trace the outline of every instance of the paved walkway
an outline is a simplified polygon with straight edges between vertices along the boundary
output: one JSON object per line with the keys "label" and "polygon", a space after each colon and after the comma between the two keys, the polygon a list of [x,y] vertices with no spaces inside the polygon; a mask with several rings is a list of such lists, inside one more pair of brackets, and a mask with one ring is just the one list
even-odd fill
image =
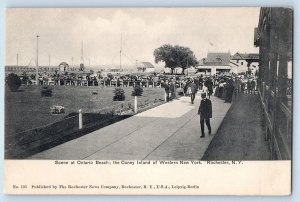
{"label": "paved walkway", "polygon": [[189,97],[181,97],[180,99],[169,102],[126,119],[98,130],[86,135],[55,147],[32,156],[30,159],[55,159],[60,160],[85,159],[96,160],[100,159],[107,160],[120,160],[124,159],[129,160],[157,160],[161,159],[168,160],[190,160],[201,159],[223,119],[231,105],[220,99],[212,96],[213,112],[213,118],[211,119],[212,131],[212,135],[200,139],[200,130],[199,117],[197,113],[200,101],[200,92],[196,97],[196,103],[192,105]]}
{"label": "paved walkway", "polygon": [[263,111],[259,95],[247,94],[240,94],[236,101],[230,109],[225,117],[224,121],[220,127],[217,133],[202,158],[202,160],[270,160],[270,153],[268,145],[268,141],[266,141],[264,135],[264,126]]}

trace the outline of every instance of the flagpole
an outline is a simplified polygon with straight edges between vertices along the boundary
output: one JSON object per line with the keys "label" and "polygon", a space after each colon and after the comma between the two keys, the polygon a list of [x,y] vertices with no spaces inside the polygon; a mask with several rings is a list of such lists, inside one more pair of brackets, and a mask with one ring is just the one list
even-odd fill
{"label": "flagpole", "polygon": [[37,35],[36,38],[37,36],[37,54],[36,67],[36,85],[39,85],[39,81],[38,70],[38,38],[41,36]]}

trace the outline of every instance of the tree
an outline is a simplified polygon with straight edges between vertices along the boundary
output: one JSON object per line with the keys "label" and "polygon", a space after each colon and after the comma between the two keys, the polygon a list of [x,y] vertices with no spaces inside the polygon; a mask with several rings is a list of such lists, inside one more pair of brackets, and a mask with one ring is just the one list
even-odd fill
{"label": "tree", "polygon": [[12,92],[16,92],[21,85],[21,80],[16,74],[12,73],[10,73],[6,78],[6,82]]}
{"label": "tree", "polygon": [[116,101],[124,101],[125,99],[125,91],[121,88],[115,88],[113,92],[114,92],[114,95],[113,100]]}
{"label": "tree", "polygon": [[193,66],[194,68],[197,64],[198,66],[198,61],[194,54],[190,49],[190,48],[177,45],[173,46],[169,44],[166,44],[154,50],[154,54],[155,60],[156,63],[161,62],[165,62],[165,67],[170,68],[172,74],[174,73],[174,69],[177,67],[181,67],[182,69],[182,74],[184,74],[184,70]]}
{"label": "tree", "polygon": [[143,92],[143,88],[139,85],[135,85],[132,92],[132,96],[142,96]]}

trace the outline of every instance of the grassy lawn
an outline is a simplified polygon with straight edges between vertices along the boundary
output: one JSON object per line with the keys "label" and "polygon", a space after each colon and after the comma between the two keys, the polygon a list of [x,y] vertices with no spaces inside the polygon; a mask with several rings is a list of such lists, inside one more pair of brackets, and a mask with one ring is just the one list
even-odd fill
{"label": "grassy lawn", "polygon": [[[53,90],[53,97],[42,97],[40,92],[42,88],[41,86],[27,86],[29,87],[21,86],[18,92],[10,92],[7,88],[5,92],[5,129],[6,135],[13,135],[20,132],[52,123],[60,120],[71,113],[78,112],[79,109],[82,109],[83,113],[90,113],[101,112],[101,109],[111,106],[117,105],[123,102],[118,101],[113,101],[113,94],[114,87],[108,87],[104,88],[99,86],[92,87],[72,86],[52,86]],[[164,99],[164,90],[159,88],[144,88],[143,96],[138,98],[139,103],[147,100],[158,99]],[[56,115],[50,114],[50,107],[53,105],[60,105],[64,106],[66,110],[65,114]],[[125,94],[126,98],[124,102],[130,101],[133,104],[134,97],[131,97],[132,87],[124,87]],[[97,96],[91,93],[97,91]]]}

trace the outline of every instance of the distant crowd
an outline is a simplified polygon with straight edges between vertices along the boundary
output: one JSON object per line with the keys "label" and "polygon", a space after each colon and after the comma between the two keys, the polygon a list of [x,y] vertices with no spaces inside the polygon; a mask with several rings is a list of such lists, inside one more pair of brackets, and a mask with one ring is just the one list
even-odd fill
{"label": "distant crowd", "polygon": [[[226,102],[230,102],[235,92],[248,93],[255,93],[257,88],[257,83],[255,78],[244,75],[237,75],[229,73],[212,75],[201,75],[203,74],[189,76],[185,75],[169,75],[152,73],[147,75],[129,74],[124,75],[118,74],[112,74],[92,73],[84,75],[68,74],[40,75],[38,80],[40,85],[58,85],[91,86],[103,86],[126,87],[138,85],[145,87],[160,87],[165,89],[167,102],[176,99],[176,94],[187,96],[191,96],[193,101],[196,92],[199,91],[206,93],[209,99],[212,94],[222,99]],[[29,77],[25,75],[22,79],[23,84],[30,85],[35,80],[34,76]]]}
{"label": "distant crowd", "polygon": [[170,100],[176,99],[176,92],[185,96],[191,96],[191,101],[193,105],[195,97],[195,93],[198,91],[204,92],[209,99],[212,94],[222,99],[226,102],[231,102],[233,97],[236,93],[244,93],[255,94],[257,90],[257,83],[256,78],[244,76],[240,76],[231,74],[225,75],[199,76],[189,77],[185,76],[178,80],[172,77],[168,79],[163,82],[163,86],[165,90],[167,98],[166,97],[167,101],[172,101]]}

